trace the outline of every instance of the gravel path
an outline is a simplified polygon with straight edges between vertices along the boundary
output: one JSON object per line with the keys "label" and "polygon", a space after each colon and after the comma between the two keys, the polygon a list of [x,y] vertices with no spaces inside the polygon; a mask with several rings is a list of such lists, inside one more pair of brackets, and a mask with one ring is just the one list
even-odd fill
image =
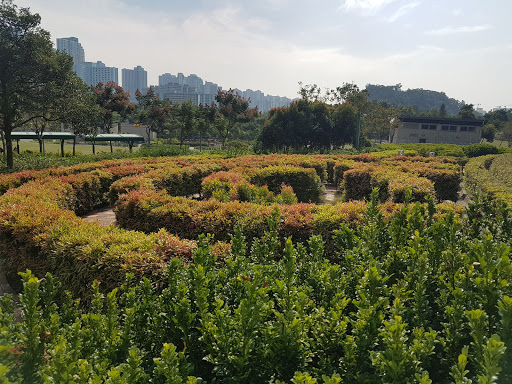
{"label": "gravel path", "polygon": [[86,215],[82,216],[82,220],[83,219],[89,222],[97,222],[105,226],[112,225],[110,224],[116,225],[116,218],[112,208],[106,207],[93,211]]}

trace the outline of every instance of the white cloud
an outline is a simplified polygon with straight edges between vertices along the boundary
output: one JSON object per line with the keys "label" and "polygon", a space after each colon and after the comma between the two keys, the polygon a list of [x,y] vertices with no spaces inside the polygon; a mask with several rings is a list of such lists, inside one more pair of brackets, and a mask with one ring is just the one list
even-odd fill
{"label": "white cloud", "polygon": [[269,8],[273,10],[278,10],[283,9],[289,6],[291,1],[289,0],[262,0],[262,5]]}
{"label": "white cloud", "polygon": [[341,7],[348,10],[352,9],[356,9],[362,10],[368,12],[373,12],[383,7],[396,1],[397,0],[345,0]]}
{"label": "white cloud", "polygon": [[[51,32],[52,38],[74,36],[83,44],[88,62],[100,60],[107,65],[123,69],[140,65],[148,71],[149,82],[154,85],[161,73],[194,73],[225,88],[258,89],[269,94],[296,97],[299,81],[331,87],[352,81],[362,87],[366,84],[394,84],[401,82],[406,87],[420,87],[445,92],[451,97],[488,105],[511,104],[508,91],[512,86],[512,79],[504,75],[511,60],[510,27],[504,8],[491,7],[476,0],[457,0],[453,6],[431,6],[426,0],[334,0],[342,16],[320,6],[301,7],[305,1],[278,0],[263,0],[256,6],[247,7],[243,1],[225,0],[206,6],[200,2],[191,2],[177,10],[172,7],[131,0],[105,0],[72,1],[66,0],[15,0],[21,6],[32,6],[32,11],[41,13],[43,27]],[[475,32],[470,41],[443,49],[438,42],[433,43],[433,37],[454,34],[465,34]],[[463,14],[466,25],[453,15]],[[362,21],[356,14],[367,17]],[[491,30],[483,35],[476,32]]]}
{"label": "white cloud", "polygon": [[386,58],[385,57],[385,61],[394,62],[406,62],[411,59],[416,58],[428,57],[431,58],[445,53],[446,51],[445,49],[440,47],[429,45],[419,45],[413,50],[408,52],[391,55]]}
{"label": "white cloud", "polygon": [[434,30],[426,31],[425,33],[426,35],[441,36],[456,34],[467,33],[471,33],[484,31],[493,28],[490,24],[484,24],[483,25],[469,26],[462,26],[458,27],[450,26]]}
{"label": "white cloud", "polygon": [[389,17],[386,20],[387,22],[392,23],[396,21],[403,16],[407,14],[407,13],[421,4],[421,1],[412,1],[414,2],[407,3],[403,5],[395,12]]}

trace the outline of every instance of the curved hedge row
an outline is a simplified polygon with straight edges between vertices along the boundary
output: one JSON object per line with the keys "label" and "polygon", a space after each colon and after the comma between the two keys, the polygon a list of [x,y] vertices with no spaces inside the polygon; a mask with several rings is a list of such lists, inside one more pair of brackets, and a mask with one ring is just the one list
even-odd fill
{"label": "curved hedge row", "polygon": [[409,162],[395,166],[391,164],[363,163],[358,164],[353,168],[347,169],[349,165],[345,162],[336,166],[335,175],[343,174],[342,185],[347,199],[354,199],[368,198],[373,188],[379,188],[381,201],[391,200],[395,202],[403,201],[400,196],[404,193],[395,191],[400,183],[402,191],[407,188],[412,191],[414,201],[424,201],[426,198],[436,196],[438,200],[449,200],[456,201],[460,187],[461,177],[459,166],[448,164],[443,164],[437,167],[427,166],[423,163]]}
{"label": "curved hedge row", "polygon": [[[3,265],[6,273],[14,273],[28,268],[41,275],[50,272],[59,278],[66,288],[77,294],[84,294],[93,279],[104,282],[107,289],[111,289],[124,281],[126,272],[149,276],[161,269],[165,260],[157,252],[157,245],[170,235],[163,233],[148,235],[136,232],[129,232],[113,227],[104,227],[95,223],[88,223],[76,216],[72,210],[76,201],[71,184],[55,179],[45,179],[27,183],[19,188],[10,190],[0,198],[0,247]],[[190,252],[190,243],[182,245]]]}
{"label": "curved hedge row", "polygon": [[[466,145],[446,144],[418,143],[400,144],[381,144],[377,147],[379,151],[383,150],[385,152],[395,152],[401,150],[411,151],[422,156],[428,156],[430,152],[435,152],[437,156],[446,156],[458,158],[465,162],[469,158],[477,157],[490,154],[495,154],[511,152],[510,148],[497,147],[494,145],[486,143],[482,143]],[[376,153],[372,152],[373,156]]]}
{"label": "curved hedge row", "polygon": [[[237,172],[248,177],[250,181],[268,185],[269,190],[280,188],[284,180],[304,201],[317,200],[321,189],[320,180],[334,177],[337,161],[353,161],[355,165],[376,163],[376,159],[366,156],[345,158],[338,156],[295,156],[271,155],[262,157],[218,158],[194,157],[109,161],[36,171],[0,175],[0,191],[7,191],[0,199],[0,247],[6,270],[12,273],[30,268],[40,275],[49,270],[62,281],[68,289],[82,295],[86,286],[94,279],[102,280],[106,290],[114,287],[124,279],[125,272],[131,272],[139,276],[156,276],[171,255],[188,258],[195,245],[193,241],[181,239],[158,230],[163,226],[173,233],[193,239],[199,234],[205,232],[215,233],[218,239],[227,241],[236,223],[240,223],[252,238],[260,237],[267,227],[267,219],[272,213],[273,207],[238,202],[194,201],[172,196],[189,196],[201,193],[204,177],[220,171]],[[367,203],[360,201],[329,206],[306,204],[278,207],[282,218],[279,229],[282,238],[291,236],[298,241],[305,241],[311,234],[322,234],[332,250],[332,232],[346,224],[354,226],[362,222]],[[118,220],[123,226],[151,233],[127,232],[123,229],[90,224],[76,216],[118,200]],[[397,183],[390,188],[396,201],[402,200],[400,187],[404,183]],[[392,203],[382,206],[388,216],[397,209]],[[226,252],[226,245],[218,244],[218,253]],[[418,185],[418,191],[422,188],[420,179],[412,177]]]}
{"label": "curved hedge row", "polygon": [[505,203],[512,207],[512,154],[504,154],[502,155],[491,155],[479,157],[472,159],[466,164],[465,171],[465,180],[467,191],[473,196],[479,194],[483,194],[488,197]]}
{"label": "curved hedge row", "polygon": [[[292,237],[294,241],[304,241],[314,234],[321,234],[325,240],[332,238],[332,234],[344,224],[354,227],[362,223],[364,214],[366,210],[366,203],[361,201],[322,206],[304,203],[293,205],[277,205],[269,206],[237,201],[227,202],[222,202],[215,199],[199,201],[178,197],[173,197],[161,191],[141,189],[121,196],[116,205],[115,210],[118,223],[124,228],[143,231],[149,233],[157,231],[161,228],[165,228],[169,232],[183,238],[195,239],[199,234],[208,233],[214,234],[216,239],[226,241],[230,239],[229,234],[234,232],[234,227],[238,224],[249,239],[262,237],[267,228],[267,218],[271,217],[273,211],[277,208],[281,218],[278,230],[282,238]],[[393,205],[391,211],[397,210]]]}
{"label": "curved hedge row", "polygon": [[[388,220],[378,211],[375,197],[368,206],[364,225],[354,229],[343,227],[336,234],[336,246],[340,256],[336,264],[325,260],[324,243],[319,236],[311,237],[307,243],[279,242],[276,235],[277,215],[271,215],[271,225],[264,237],[250,244],[239,230],[234,234],[229,258],[222,260],[212,254],[208,238],[202,236],[191,259],[174,258],[167,264],[166,281],[138,280],[128,276],[123,285],[103,296],[97,283],[93,284],[90,309],[80,308],[70,295],[59,301],[59,283],[49,275],[40,281],[30,273],[24,274],[24,293],[21,300],[25,323],[14,325],[13,304],[0,299],[0,371],[6,383],[62,382],[125,383],[316,383],[373,383],[510,383],[512,379],[512,268],[510,257],[512,217],[484,206],[467,210],[468,218],[459,220],[450,214],[438,219],[433,206],[405,206]],[[73,203],[71,186],[53,181],[60,197],[42,196],[48,204],[60,209]],[[63,244],[74,238],[64,236]],[[19,202],[27,196],[18,195]]]}

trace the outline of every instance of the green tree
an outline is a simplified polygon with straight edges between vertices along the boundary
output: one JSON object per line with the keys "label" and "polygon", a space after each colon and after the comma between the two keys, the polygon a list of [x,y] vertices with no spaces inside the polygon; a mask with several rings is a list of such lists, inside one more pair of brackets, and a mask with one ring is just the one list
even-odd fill
{"label": "green tree", "polygon": [[249,142],[253,142],[257,139],[260,134],[265,123],[268,117],[267,114],[262,114],[253,120],[249,122],[240,124],[239,129],[236,136],[238,140],[243,140]]}
{"label": "green tree", "polygon": [[197,129],[199,133],[200,137],[200,150],[202,150],[202,142],[203,138],[211,129],[214,124],[217,117],[217,104],[213,103],[209,105],[207,104],[200,104],[196,111]]}
{"label": "green tree", "polygon": [[439,116],[443,118],[448,117],[448,113],[447,112],[445,103],[442,103],[439,110]]}
{"label": "green tree", "polygon": [[512,122],[508,122],[503,125],[503,126],[498,136],[500,140],[507,141],[509,147],[511,147],[512,145]]}
{"label": "green tree", "polygon": [[464,119],[476,119],[474,112],[474,105],[472,104],[464,104],[461,108],[459,113],[458,116],[459,118]]}
{"label": "green tree", "polygon": [[357,126],[359,121],[364,128],[364,121],[372,107],[372,103],[370,103],[368,98],[369,96],[367,90],[360,90],[356,84],[352,83],[344,83],[340,86],[339,86],[334,89],[328,89],[326,92],[326,100],[332,103],[339,104],[347,103],[354,107],[358,113],[352,123],[356,128],[350,136],[351,138],[351,142],[357,147],[358,143],[360,143],[365,129],[359,129],[359,137],[356,141],[357,133]]}
{"label": "green tree", "polygon": [[197,122],[196,118],[197,114],[197,107],[189,100],[181,103],[173,103],[170,110],[170,117],[172,124],[177,130],[177,135],[180,142],[180,147],[182,146],[185,139],[188,136],[193,132],[196,126]]}
{"label": "green tree", "polygon": [[[262,129],[259,139],[264,150],[278,149],[282,150],[291,149],[303,150],[305,148],[329,148],[333,139],[332,134],[340,125],[333,128],[329,119],[329,106],[325,103],[321,101],[311,101],[307,99],[301,99],[292,103],[287,107],[277,108],[270,111],[269,116]],[[339,112],[340,124],[342,119]]]}
{"label": "green tree", "polygon": [[136,93],[136,97],[138,104],[135,113],[137,122],[146,126],[146,133],[148,137],[148,144],[151,140],[151,132],[162,133],[168,124],[171,110],[171,105],[169,101],[161,100],[158,95],[155,94],[153,89],[150,87],[145,95],[138,91]]}
{"label": "green tree", "polygon": [[495,125],[491,123],[490,123],[483,125],[481,135],[482,139],[486,139],[489,142],[493,142],[495,138],[497,131],[498,131]]}
{"label": "green tree", "polygon": [[324,101],[324,97],[322,96],[321,95],[321,89],[318,85],[314,84],[309,84],[305,85],[304,86],[302,82],[299,82],[299,89],[298,94],[302,97],[300,98],[305,100],[312,101]]}
{"label": "green tree", "polygon": [[384,107],[379,103],[371,103],[366,110],[365,116],[363,116],[363,133],[367,136],[374,138],[381,142],[384,140],[392,142],[395,133],[400,123],[399,117],[400,113],[399,109],[391,106]]}
{"label": "green tree", "polygon": [[43,136],[44,132],[50,129],[55,127],[55,120],[52,120],[49,115],[45,115],[47,116],[37,117],[27,124],[34,133],[38,136],[38,140],[40,153],[44,153],[44,145]]}
{"label": "green tree", "polygon": [[509,121],[509,115],[506,109],[498,109],[486,113],[483,118],[487,121],[487,125],[492,125],[494,128],[494,134],[497,134],[503,130]]}
{"label": "green tree", "polygon": [[219,118],[216,121],[215,127],[219,133],[222,140],[222,145],[224,146],[231,132],[236,124],[250,121],[258,116],[258,108],[249,108],[250,101],[243,98],[237,93],[236,93],[231,89],[228,91],[223,91],[219,90],[215,98],[218,104],[218,114]]}
{"label": "green tree", "polygon": [[360,113],[365,113],[369,105],[368,97],[369,95],[366,90],[360,90],[356,84],[352,83],[343,83],[342,86],[339,86],[334,89],[327,90],[326,94],[326,100],[336,104],[340,104],[345,102],[349,102],[357,108]]}
{"label": "green tree", "polygon": [[0,5],[0,115],[1,129],[5,135],[7,162],[7,168],[13,168],[13,157],[11,133],[15,128],[20,127],[37,118],[44,118],[48,109],[61,95],[62,87],[73,78],[72,65],[72,59],[66,54],[55,52],[48,32],[40,27],[41,19],[39,15],[30,13],[29,8],[19,8],[9,0],[3,0]]}
{"label": "green tree", "polygon": [[43,152],[43,133],[49,129],[55,130],[60,128],[59,122],[65,123],[70,126],[75,134],[82,135],[89,135],[95,133],[96,125],[101,113],[100,107],[96,104],[94,95],[89,87],[79,78],[73,74],[69,81],[56,89],[52,93],[56,96],[50,103],[44,106],[45,109],[41,111],[41,116],[36,118],[29,123],[30,128],[37,134],[41,153]]}
{"label": "green tree", "polygon": [[498,121],[503,123],[509,121],[509,118],[508,113],[506,109],[497,109],[492,111],[488,112],[484,115],[484,118],[489,121]]}
{"label": "green tree", "polygon": [[356,134],[357,126],[358,112],[357,108],[350,103],[346,102],[347,103],[337,104],[329,108],[329,119],[331,124],[330,139],[330,147],[344,146],[345,144],[353,142]]}
{"label": "green tree", "polygon": [[90,87],[85,84],[81,79],[75,76],[71,81],[66,84],[64,95],[66,95],[65,100],[60,104],[59,119],[70,127],[75,134],[84,136],[97,134],[97,123],[100,119],[103,111],[96,102],[96,96]]}
{"label": "green tree", "polygon": [[101,123],[102,131],[105,133],[110,133],[113,125],[114,117],[114,113],[116,113],[120,116],[121,120],[125,120],[135,109],[135,105],[129,101],[130,94],[124,91],[123,88],[112,81],[102,84],[101,82],[94,86],[92,88],[96,97],[97,104],[102,108]]}

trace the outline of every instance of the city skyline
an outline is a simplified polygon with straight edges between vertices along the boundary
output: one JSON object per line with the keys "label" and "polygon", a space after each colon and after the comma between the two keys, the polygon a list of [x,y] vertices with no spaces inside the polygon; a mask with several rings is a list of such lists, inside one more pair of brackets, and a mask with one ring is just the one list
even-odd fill
{"label": "city skyline", "polygon": [[366,84],[394,85],[401,82],[404,89],[420,88],[444,92],[450,97],[488,109],[498,106],[512,106],[512,100],[507,91],[512,84],[512,78],[507,75],[512,53],[511,28],[508,18],[512,4],[496,0],[486,2],[454,0],[448,2],[437,0],[333,0],[313,3],[303,1],[267,0],[255,2],[224,0],[217,2],[154,1],[142,4],[133,0],[92,0],[86,3],[57,0],[20,0],[15,3],[41,15],[43,28],[49,31],[54,41],[57,37],[78,36],[86,51],[86,61],[101,60],[108,65],[120,68],[144,67],[148,74],[148,84],[157,84],[157,75],[169,72],[195,74],[228,88],[261,90],[265,93],[295,98],[299,89],[298,82],[333,88],[345,82],[353,82],[363,89]]}
{"label": "city skyline", "polygon": [[[191,101],[194,105],[209,105],[215,102],[215,98],[219,90],[224,90],[222,86],[212,82],[205,81],[194,73],[187,76],[180,72],[175,75],[167,73],[158,76],[158,85],[148,84],[147,77],[147,71],[139,65],[132,69],[122,68],[121,72],[122,76],[119,82],[119,68],[106,66],[102,61],[92,62],[85,60],[85,50],[77,37],[61,37],[56,39],[56,49],[66,53],[73,58],[73,70],[88,86],[95,86],[99,83],[105,84],[111,81],[123,87],[124,91],[129,93],[131,102],[137,103],[136,92],[146,93],[150,87],[162,99],[177,102]],[[243,91],[234,87],[234,90],[249,102],[251,108],[256,107],[263,112],[278,107],[288,106],[292,100],[288,98],[266,94],[258,90],[247,89]]]}

